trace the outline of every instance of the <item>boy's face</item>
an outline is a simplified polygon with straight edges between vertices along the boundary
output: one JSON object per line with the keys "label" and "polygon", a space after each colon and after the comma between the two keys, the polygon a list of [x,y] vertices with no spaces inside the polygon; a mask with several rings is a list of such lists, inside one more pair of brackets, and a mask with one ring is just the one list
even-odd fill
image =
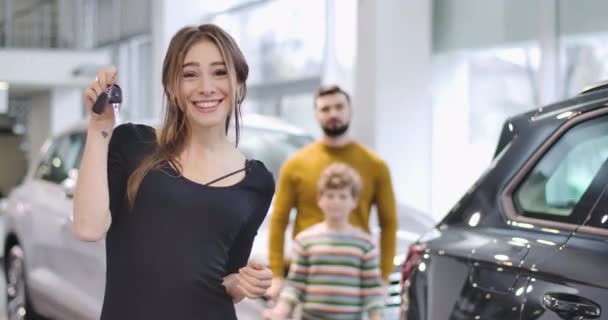
{"label": "boy's face", "polygon": [[333,220],[342,219],[348,220],[350,213],[357,205],[357,199],[353,197],[350,188],[344,188],[342,189],[328,189],[319,195],[318,202],[319,207],[323,211],[325,218]]}

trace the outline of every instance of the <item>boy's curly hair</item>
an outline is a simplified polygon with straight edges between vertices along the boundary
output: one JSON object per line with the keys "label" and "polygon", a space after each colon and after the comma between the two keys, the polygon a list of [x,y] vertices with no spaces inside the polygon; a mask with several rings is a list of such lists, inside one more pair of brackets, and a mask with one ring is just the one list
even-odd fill
{"label": "boy's curly hair", "polygon": [[361,189],[361,177],[353,168],[343,163],[333,163],[324,169],[318,181],[317,190],[319,194],[331,189],[335,190],[336,189],[350,188],[352,196],[356,198],[358,197]]}

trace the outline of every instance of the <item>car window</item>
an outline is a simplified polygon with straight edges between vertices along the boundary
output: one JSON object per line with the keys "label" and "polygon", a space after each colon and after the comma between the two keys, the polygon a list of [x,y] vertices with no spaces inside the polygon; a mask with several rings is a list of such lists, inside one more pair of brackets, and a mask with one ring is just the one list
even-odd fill
{"label": "car window", "polygon": [[239,148],[247,158],[259,160],[263,162],[276,179],[282,165],[293,153],[312,141],[311,136],[293,134],[282,131],[253,128],[246,128],[241,136],[239,144]]}
{"label": "car window", "polygon": [[37,168],[35,176],[40,179],[59,184],[63,182],[68,176],[69,170],[78,167],[82,154],[82,150],[84,142],[84,135],[80,134],[71,134],[58,138],[53,142]]}
{"label": "car window", "polygon": [[579,124],[568,130],[548,151],[535,166],[516,191],[514,199],[521,215],[568,222],[572,222],[570,218],[572,214],[608,156],[608,117],[602,117]]}

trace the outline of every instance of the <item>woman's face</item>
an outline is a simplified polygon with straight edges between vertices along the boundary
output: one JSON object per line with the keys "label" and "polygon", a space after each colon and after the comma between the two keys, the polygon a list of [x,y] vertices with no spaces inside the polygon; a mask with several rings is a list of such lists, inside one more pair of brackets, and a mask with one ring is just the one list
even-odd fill
{"label": "woman's face", "polygon": [[186,105],[186,117],[191,125],[206,128],[218,126],[225,127],[225,121],[232,108],[232,102],[231,87],[227,67],[219,49],[212,41],[206,40],[197,43],[190,48],[186,55],[181,69],[180,98]]}

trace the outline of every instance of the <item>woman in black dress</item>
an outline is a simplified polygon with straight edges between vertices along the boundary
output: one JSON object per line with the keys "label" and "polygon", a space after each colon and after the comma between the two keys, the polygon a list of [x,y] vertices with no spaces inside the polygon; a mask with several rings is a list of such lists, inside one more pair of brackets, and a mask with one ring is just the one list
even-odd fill
{"label": "woman in black dress", "polygon": [[[203,25],[196,27],[186,27],[177,32],[171,40],[163,65],[162,82],[166,99],[164,120],[160,129],[129,123],[115,127],[114,108],[107,106],[102,114],[91,113],[86,143],[74,200],[74,234],[85,242],[106,238],[107,264],[106,287],[101,319],[153,320],[236,319],[234,304],[245,297],[254,298],[262,296],[270,285],[272,275],[268,269],[254,262],[247,263],[255,235],[267,212],[274,190],[274,180],[262,162],[245,158],[228,139],[228,129],[233,117],[238,141],[241,104],[245,96],[248,67],[240,49],[227,33],[215,25]],[[96,80],[85,91],[86,106],[90,111],[94,102],[105,88],[116,83],[116,68],[110,67],[99,71]]]}

